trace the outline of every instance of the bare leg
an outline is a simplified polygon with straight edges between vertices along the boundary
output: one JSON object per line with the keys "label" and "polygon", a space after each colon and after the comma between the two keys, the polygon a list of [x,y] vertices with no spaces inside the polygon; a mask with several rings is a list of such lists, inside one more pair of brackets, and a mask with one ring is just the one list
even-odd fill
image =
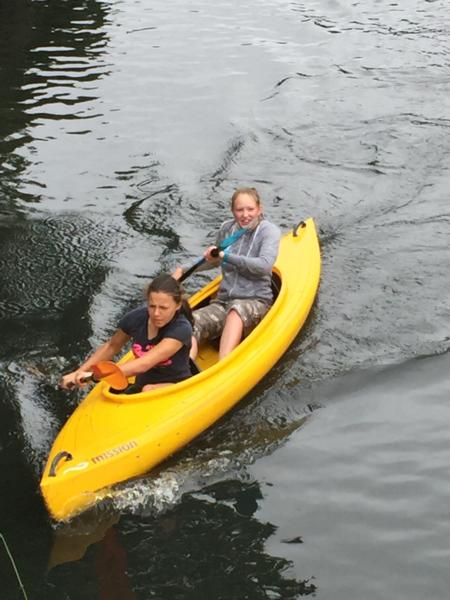
{"label": "bare leg", "polygon": [[191,342],[191,349],[189,355],[190,359],[195,361],[196,358],[198,354],[198,343],[195,337],[193,336],[192,335]]}
{"label": "bare leg", "polygon": [[143,386],[142,391],[145,392],[149,391],[162,387],[173,385],[172,383],[157,383],[155,384],[148,384]]}
{"label": "bare leg", "polygon": [[220,341],[219,354],[219,358],[221,359],[228,355],[240,342],[243,334],[243,321],[235,310],[231,310],[227,315]]}

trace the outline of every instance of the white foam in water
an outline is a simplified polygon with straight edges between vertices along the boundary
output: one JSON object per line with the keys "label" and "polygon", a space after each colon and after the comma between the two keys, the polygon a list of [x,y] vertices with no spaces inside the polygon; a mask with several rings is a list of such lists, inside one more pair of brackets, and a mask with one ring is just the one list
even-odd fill
{"label": "white foam in water", "polygon": [[[229,437],[219,442],[213,436],[210,447],[200,449],[193,443],[180,452],[171,462],[170,466],[162,466],[160,472],[153,472],[144,477],[119,484],[108,495],[112,502],[115,510],[134,513],[160,513],[178,504],[185,493],[197,493],[203,488],[219,481],[226,477],[249,480],[247,467],[254,463],[257,458],[271,451],[274,446],[282,442],[292,429],[288,428],[281,434],[276,428],[268,427],[266,422],[253,427],[252,436],[250,440],[246,434],[244,440],[238,437],[231,441]],[[303,424],[305,417],[302,413],[301,421],[295,421],[296,428]]]}
{"label": "white foam in water", "polygon": [[[225,475],[232,472],[236,477],[236,469],[242,470],[243,456],[232,457],[232,452],[224,449],[217,457],[205,459],[205,451],[198,452],[195,457],[184,457],[172,468],[163,471],[156,475],[149,474],[147,477],[127,482],[116,487],[109,496],[112,501],[114,509],[123,512],[142,513],[160,513],[179,503],[183,494],[195,492],[200,488],[216,481]],[[212,447],[207,453],[214,451]]]}
{"label": "white foam in water", "polygon": [[158,513],[176,504],[180,499],[182,494],[181,490],[182,484],[181,478],[176,474],[172,472],[165,472],[154,479],[150,478],[135,480],[131,482],[127,482],[123,487],[115,489],[111,494],[113,505],[116,510],[137,513],[147,512],[149,511]]}
{"label": "white foam in water", "polygon": [[[206,434],[201,444],[194,441],[160,467],[142,477],[120,483],[100,496],[99,500],[107,498],[107,503],[114,512],[143,515],[160,514],[174,507],[180,503],[184,494],[201,495],[204,488],[229,478],[247,481],[252,478],[247,469],[251,465],[261,456],[272,452],[274,447],[282,443],[291,432],[303,425],[307,418],[302,404],[300,415],[281,430],[271,424],[266,414],[263,419],[250,417],[250,425],[234,436],[223,435],[223,430],[234,429],[232,416],[231,421],[219,427],[218,431]],[[243,423],[243,411],[236,418]]]}
{"label": "white foam in water", "polygon": [[[20,414],[22,430],[25,441],[25,446],[30,452],[30,458],[37,471],[40,471],[41,465],[45,459],[48,450],[57,430],[58,424],[56,418],[39,402],[38,381],[30,374],[19,378],[15,381],[17,389],[17,405]],[[14,364],[10,364],[7,369],[11,372],[17,373],[14,367]]]}

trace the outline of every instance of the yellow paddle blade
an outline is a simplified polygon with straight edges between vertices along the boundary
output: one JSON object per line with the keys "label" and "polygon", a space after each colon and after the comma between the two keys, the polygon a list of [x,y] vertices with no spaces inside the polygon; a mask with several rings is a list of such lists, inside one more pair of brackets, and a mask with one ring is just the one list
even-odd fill
{"label": "yellow paddle blade", "polygon": [[105,380],[113,389],[122,390],[128,386],[128,381],[118,365],[111,361],[100,361],[100,362],[92,366],[91,369],[95,378],[99,380]]}

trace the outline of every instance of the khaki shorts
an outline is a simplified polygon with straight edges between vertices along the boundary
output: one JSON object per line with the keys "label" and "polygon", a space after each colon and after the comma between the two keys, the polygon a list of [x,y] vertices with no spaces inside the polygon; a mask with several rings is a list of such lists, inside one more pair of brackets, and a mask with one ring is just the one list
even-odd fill
{"label": "khaki shorts", "polygon": [[217,301],[213,301],[207,306],[193,311],[194,321],[194,335],[199,343],[220,337],[228,314],[231,310],[235,310],[243,321],[244,327],[244,337],[248,335],[257,325],[269,310],[270,305],[260,300],[252,300],[236,299],[226,303]]}

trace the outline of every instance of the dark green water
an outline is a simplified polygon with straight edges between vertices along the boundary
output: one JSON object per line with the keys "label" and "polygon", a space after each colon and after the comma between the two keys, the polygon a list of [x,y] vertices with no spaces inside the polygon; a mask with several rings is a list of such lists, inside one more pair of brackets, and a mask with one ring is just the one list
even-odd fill
{"label": "dark green water", "polygon": [[[450,461],[449,364],[449,125],[449,11],[445,0],[411,3],[306,1],[156,3],[66,0],[0,2],[0,459],[1,463],[0,524],[30,599],[284,600],[313,595],[321,600],[350,598],[412,600],[447,598],[449,584],[448,465]],[[150,476],[118,487],[111,501],[63,527],[51,524],[39,493],[39,480],[52,440],[80,398],[57,390],[58,378],[112,332],[120,315],[138,301],[149,277],[197,257],[228,213],[228,200],[235,186],[249,184],[259,187],[267,215],[284,229],[310,215],[320,231],[323,265],[320,292],[307,326],[283,359],[233,413]],[[0,541],[0,597],[9,600],[24,598],[8,556]],[[204,279],[190,280],[191,291]]]}

